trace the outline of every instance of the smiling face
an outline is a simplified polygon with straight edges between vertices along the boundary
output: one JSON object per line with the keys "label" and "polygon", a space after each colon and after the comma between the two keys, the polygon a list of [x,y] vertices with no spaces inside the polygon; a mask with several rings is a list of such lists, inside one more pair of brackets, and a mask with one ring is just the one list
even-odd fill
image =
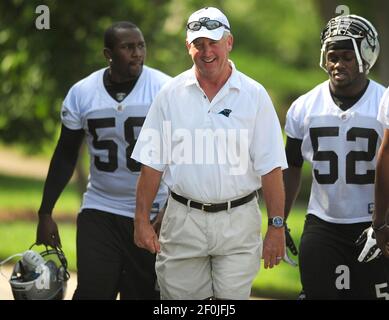
{"label": "smiling face", "polygon": [[121,82],[136,78],[141,74],[146,54],[146,50],[145,41],[141,32],[138,28],[120,28],[115,31],[115,39],[113,47],[104,49],[104,53],[108,59],[113,59],[110,63],[111,75],[114,81]]}
{"label": "smiling face", "polygon": [[367,79],[365,73],[360,73],[359,71],[357,59],[354,50],[342,49],[336,50],[329,50],[326,54],[326,68],[329,75],[330,83],[331,88],[334,93],[339,93],[343,95],[348,95],[349,92],[351,96],[354,92],[358,93],[366,84]]}
{"label": "smiling face", "polygon": [[212,81],[215,81],[219,79],[223,79],[230,71],[230,67],[228,61],[229,53],[232,49],[233,43],[233,38],[231,34],[227,34],[219,40],[214,40],[207,38],[197,38],[191,44],[186,43],[190,55],[195,65],[196,75],[199,79],[204,79]]}

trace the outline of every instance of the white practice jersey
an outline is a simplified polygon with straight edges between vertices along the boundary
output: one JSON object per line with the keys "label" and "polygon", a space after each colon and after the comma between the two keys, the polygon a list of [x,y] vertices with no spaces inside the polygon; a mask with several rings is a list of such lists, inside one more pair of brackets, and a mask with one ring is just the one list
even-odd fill
{"label": "white practice jersey", "polygon": [[371,217],[374,209],[374,185],[376,161],[376,154],[381,143],[383,132],[383,126],[377,119],[379,103],[385,88],[371,79],[367,89],[357,103],[344,112],[334,103],[329,90],[329,81],[322,83],[306,94],[298,98],[292,105],[287,114],[285,130],[288,137],[303,140],[301,149],[304,159],[311,163],[313,179],[309,203],[307,211],[328,222],[345,224],[371,221]]}
{"label": "white practice jersey", "polygon": [[[160,71],[144,66],[141,74],[132,91],[123,101],[118,102],[111,97],[104,87],[103,76],[105,69],[98,70],[74,85],[70,90],[64,101],[61,114],[62,122],[67,128],[75,130],[85,129],[90,158],[90,171],[89,182],[83,200],[82,209],[87,208],[96,209],[124,216],[134,217],[136,200],[136,185],[140,170],[140,164],[129,157],[131,153],[152,101],[160,89],[170,78]],[[164,205],[167,198],[168,191],[166,186],[162,184],[154,203],[151,218],[153,218],[160,208]]]}
{"label": "white practice jersey", "polygon": [[380,107],[378,116],[378,120],[383,124],[385,128],[389,129],[389,86],[384,93],[380,103]]}

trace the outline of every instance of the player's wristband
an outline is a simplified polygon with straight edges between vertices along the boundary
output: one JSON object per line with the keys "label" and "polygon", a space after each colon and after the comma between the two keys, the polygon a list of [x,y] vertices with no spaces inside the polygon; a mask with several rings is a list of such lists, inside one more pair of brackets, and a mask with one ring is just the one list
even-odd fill
{"label": "player's wristband", "polygon": [[380,226],[376,227],[372,224],[372,229],[375,231],[373,232],[378,232],[386,228],[387,226],[387,224],[385,223]]}

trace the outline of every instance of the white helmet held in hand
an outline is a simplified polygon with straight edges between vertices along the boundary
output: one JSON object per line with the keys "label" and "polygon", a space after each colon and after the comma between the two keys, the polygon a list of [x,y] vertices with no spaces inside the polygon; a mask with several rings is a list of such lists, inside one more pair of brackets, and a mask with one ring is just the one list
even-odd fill
{"label": "white helmet held in hand", "polygon": [[67,270],[67,261],[62,250],[58,248],[51,249],[47,249],[41,253],[31,250],[32,246],[30,249],[21,254],[17,254],[10,257],[1,263],[2,264],[16,256],[21,256],[21,258],[15,265],[11,277],[9,281],[15,300],[60,300],[65,297],[67,282],[70,276]]}

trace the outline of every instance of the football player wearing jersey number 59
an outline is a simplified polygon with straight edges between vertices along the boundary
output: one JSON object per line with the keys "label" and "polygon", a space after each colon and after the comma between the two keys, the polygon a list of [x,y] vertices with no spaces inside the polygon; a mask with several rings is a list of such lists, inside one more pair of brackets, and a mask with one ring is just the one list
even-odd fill
{"label": "football player wearing jersey number 59", "polygon": [[355,15],[337,16],[330,20],[321,35],[322,46],[320,66],[328,73],[329,79],[296,100],[288,111],[285,130],[287,135],[286,151],[289,167],[284,174],[286,193],[286,214],[288,213],[298,192],[301,179],[301,169],[304,159],[311,163],[313,180],[305,224],[301,240],[299,261],[302,285],[307,299],[373,299],[385,297],[389,278],[389,261],[381,257],[368,262],[358,262],[361,251],[354,242],[364,230],[370,227],[374,208],[374,190],[376,159],[376,154],[383,136],[383,126],[377,119],[379,102],[385,88],[366,76],[378,58],[379,46],[376,30],[370,22],[363,18]]}
{"label": "football player wearing jersey number 59", "polygon": [[[140,164],[129,158],[148,110],[155,96],[162,86],[170,77],[161,72],[143,65],[146,53],[145,41],[141,32],[137,26],[129,22],[118,22],[109,27],[104,34],[104,55],[110,66],[97,71],[75,84],[66,96],[61,112],[62,126],[60,137],[51,162],[39,211],[39,222],[37,230],[37,243],[54,246],[61,246],[57,226],[51,215],[55,204],[65,186],[71,177],[75,167],[80,145],[85,135],[90,157],[90,178],[77,221],[77,254],[78,284],[73,299],[115,299],[119,292],[121,299],[159,299],[159,293],[156,289],[155,256],[148,252],[135,246],[133,239],[136,182],[140,171]],[[167,198],[167,189],[162,186],[153,202],[151,216],[152,220],[163,207]]]}

